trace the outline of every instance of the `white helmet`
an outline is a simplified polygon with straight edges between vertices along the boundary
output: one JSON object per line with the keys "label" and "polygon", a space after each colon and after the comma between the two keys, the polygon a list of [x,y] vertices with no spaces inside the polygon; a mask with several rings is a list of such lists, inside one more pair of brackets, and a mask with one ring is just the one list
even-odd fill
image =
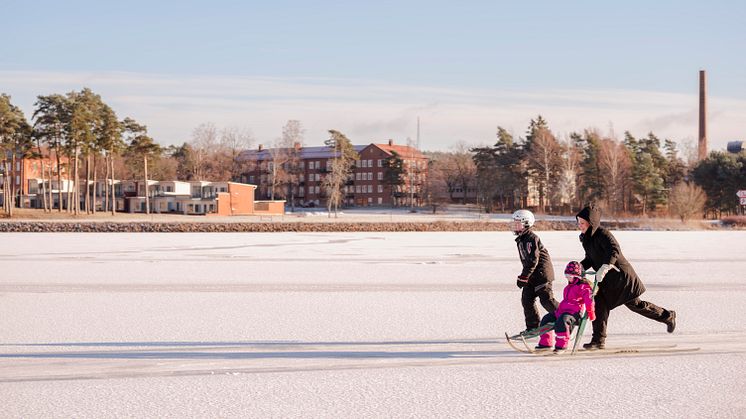
{"label": "white helmet", "polygon": [[516,211],[512,214],[512,220],[516,221],[520,221],[524,228],[529,228],[533,226],[535,222],[535,218],[532,212],[528,210],[521,209]]}

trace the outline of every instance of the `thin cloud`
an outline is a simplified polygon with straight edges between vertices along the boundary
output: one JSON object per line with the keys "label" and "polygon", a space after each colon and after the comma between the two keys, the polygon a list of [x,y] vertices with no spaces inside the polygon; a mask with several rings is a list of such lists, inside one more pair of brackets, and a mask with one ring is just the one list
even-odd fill
{"label": "thin cloud", "polygon": [[[649,91],[593,90],[565,90],[519,91],[406,85],[370,80],[220,76],[192,76],[111,72],[34,72],[0,71],[0,85],[30,117],[37,95],[67,92],[89,86],[112,106],[120,117],[130,116],[147,125],[152,135],[162,144],[173,144],[189,141],[193,127],[210,120],[220,126],[244,126],[252,129],[259,143],[266,143],[280,135],[282,127],[288,119],[300,119],[305,126],[307,145],[320,145],[327,136],[328,128],[348,133],[353,141],[363,142],[393,138],[400,143],[416,136],[416,119],[420,116],[422,148],[446,150],[458,140],[492,144],[498,124],[522,136],[531,118],[541,114],[558,135],[599,126],[603,131],[612,124],[619,133],[628,130],[644,135],[651,130],[660,137],[677,140],[697,135],[696,91],[690,95]],[[746,127],[740,117],[746,113],[746,100],[709,97],[709,135],[712,148],[723,149],[727,140],[746,137]]]}

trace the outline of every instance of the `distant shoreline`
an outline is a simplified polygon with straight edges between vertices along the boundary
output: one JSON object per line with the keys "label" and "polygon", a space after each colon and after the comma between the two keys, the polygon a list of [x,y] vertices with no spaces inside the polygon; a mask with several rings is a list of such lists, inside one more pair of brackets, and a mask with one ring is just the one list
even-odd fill
{"label": "distant shoreline", "polygon": [[[198,222],[175,221],[171,222],[136,220],[123,221],[59,220],[0,220],[0,232],[17,233],[87,232],[94,233],[126,233],[143,232],[166,233],[188,233],[253,232],[260,233],[283,232],[468,232],[491,231],[509,231],[509,224],[504,222],[486,221],[446,221],[440,220],[424,222],[398,221],[385,222],[377,221],[359,221],[341,220],[332,218],[325,221],[279,221],[267,219],[250,222],[229,222],[205,220]],[[654,221],[613,221],[603,222],[604,226],[613,230],[680,231],[734,229],[721,223],[691,222],[686,223]],[[535,228],[538,231],[559,231],[576,230],[576,224],[570,221],[537,221]]]}

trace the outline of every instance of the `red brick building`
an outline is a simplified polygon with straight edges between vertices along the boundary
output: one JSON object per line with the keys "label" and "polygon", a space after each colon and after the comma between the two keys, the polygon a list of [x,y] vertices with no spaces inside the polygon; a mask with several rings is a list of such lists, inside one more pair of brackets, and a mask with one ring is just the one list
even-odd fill
{"label": "red brick building", "polygon": [[[420,151],[412,147],[394,144],[393,139],[383,144],[355,145],[354,149],[359,155],[359,159],[355,162],[352,175],[345,188],[344,205],[349,206],[387,206],[421,204],[423,187],[426,181],[428,160]],[[296,144],[296,150],[299,162],[297,180],[285,184],[275,189],[275,198],[286,199],[289,203],[292,198],[295,206],[326,206],[326,194],[321,184],[335,153],[328,147],[302,147]],[[272,176],[277,176],[278,172],[271,169],[276,153],[271,149],[265,149],[260,145],[258,149],[244,152],[241,156],[250,168],[241,178],[241,182],[258,185],[256,199],[270,199]],[[402,160],[404,172],[399,185],[392,185],[386,181],[386,160],[396,154]],[[286,163],[282,169],[287,169]]]}
{"label": "red brick building", "polygon": [[[43,192],[49,193],[51,188],[53,207],[58,207],[59,190],[64,194],[76,186],[68,174],[68,158],[60,155],[60,161],[61,183],[57,178],[57,160],[54,156],[50,156],[47,149],[43,149],[43,158],[26,158],[16,157],[14,163],[11,155],[6,155],[1,167],[6,168],[6,161],[10,169],[8,175],[13,191],[16,204],[22,207],[43,208]],[[0,195],[7,193],[3,188],[4,183],[0,181]],[[0,179],[5,176],[4,172],[0,174]],[[64,205],[66,206],[66,197],[63,197]],[[44,176],[41,175],[44,170]]]}

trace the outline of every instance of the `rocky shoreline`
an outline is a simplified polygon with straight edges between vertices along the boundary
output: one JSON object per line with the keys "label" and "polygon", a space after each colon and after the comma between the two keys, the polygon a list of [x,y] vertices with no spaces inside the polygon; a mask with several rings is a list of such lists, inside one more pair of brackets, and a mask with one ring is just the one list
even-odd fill
{"label": "rocky shoreline", "polygon": [[[32,232],[47,233],[55,232],[126,233],[140,232],[171,233],[254,232],[259,233],[282,232],[467,232],[490,231],[509,231],[509,224],[502,222],[476,221],[393,222],[232,222],[145,222],[141,221],[117,222],[66,221],[62,222],[28,221],[0,221],[0,232],[28,233]],[[665,225],[652,226],[637,222],[610,222],[603,222],[606,227],[615,230],[689,230],[718,228],[717,226]],[[535,227],[536,231],[573,230],[577,228],[575,223],[567,221],[538,221]]]}

